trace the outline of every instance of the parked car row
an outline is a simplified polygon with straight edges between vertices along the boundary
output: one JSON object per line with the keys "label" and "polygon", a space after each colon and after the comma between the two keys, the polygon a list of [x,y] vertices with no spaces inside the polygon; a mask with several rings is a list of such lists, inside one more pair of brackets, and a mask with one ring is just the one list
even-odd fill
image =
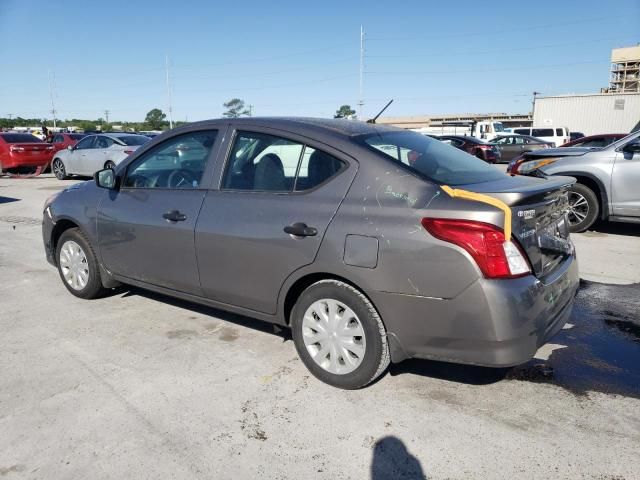
{"label": "parked car row", "polygon": [[139,147],[151,139],[147,136],[135,134],[118,133],[113,134],[87,135],[75,144],[54,152],[52,163],[52,171],[58,179],[63,180],[72,175],[92,176],[94,172],[103,168],[113,168]]}
{"label": "parked car row", "polygon": [[89,135],[77,133],[57,133],[50,135],[46,142],[29,133],[13,132],[0,132],[0,173],[19,173],[32,172],[38,168],[38,173],[51,164],[52,170],[59,179],[64,179],[71,175],[80,175],[89,176],[106,165],[115,165],[137,148],[150,140],[150,136],[131,133],[108,133],[96,135]]}

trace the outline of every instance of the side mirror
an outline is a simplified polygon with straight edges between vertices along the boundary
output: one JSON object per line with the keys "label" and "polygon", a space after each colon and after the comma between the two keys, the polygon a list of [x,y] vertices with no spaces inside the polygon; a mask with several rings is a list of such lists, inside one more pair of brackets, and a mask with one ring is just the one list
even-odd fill
{"label": "side mirror", "polygon": [[68,147],[67,145],[67,150],[71,151],[74,150],[74,146],[73,145],[69,145]]}
{"label": "side mirror", "polygon": [[94,177],[95,182],[97,186],[101,188],[112,189],[117,189],[117,178],[114,170],[109,168],[95,172]]}
{"label": "side mirror", "polygon": [[639,139],[635,139],[635,140],[628,143],[622,148],[623,151],[631,154],[640,153],[640,141]]}

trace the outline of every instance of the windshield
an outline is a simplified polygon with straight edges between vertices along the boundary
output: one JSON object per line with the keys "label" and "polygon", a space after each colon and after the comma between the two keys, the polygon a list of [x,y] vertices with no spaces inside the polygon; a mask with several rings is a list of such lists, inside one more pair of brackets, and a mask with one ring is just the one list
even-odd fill
{"label": "windshield", "polygon": [[115,137],[126,145],[131,146],[137,146],[142,145],[149,141],[151,138],[141,135],[128,135],[124,136],[117,136]]}
{"label": "windshield", "polygon": [[498,122],[494,122],[496,123],[493,123],[494,131],[497,132],[503,132],[505,131],[503,126],[502,123]]}
{"label": "windshield", "polygon": [[356,141],[411,170],[439,184],[452,185],[460,185],[485,182],[496,180],[503,178],[504,174],[485,162],[460,150],[435,139],[413,132],[387,132],[378,134],[369,134],[355,137]]}
{"label": "windshield", "polygon": [[9,144],[18,143],[42,143],[43,141],[35,136],[30,134],[18,133],[6,133],[1,135],[0,135],[5,141],[5,142]]}

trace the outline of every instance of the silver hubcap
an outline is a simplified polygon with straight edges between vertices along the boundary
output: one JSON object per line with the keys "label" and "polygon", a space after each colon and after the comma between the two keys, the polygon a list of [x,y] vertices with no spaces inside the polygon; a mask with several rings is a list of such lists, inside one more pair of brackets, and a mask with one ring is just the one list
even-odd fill
{"label": "silver hubcap", "polygon": [[64,278],[68,285],[75,290],[82,290],[87,284],[89,277],[89,270],[87,258],[82,248],[76,242],[69,240],[63,244],[60,253],[59,263]]}
{"label": "silver hubcap", "polygon": [[53,165],[53,171],[57,178],[58,177],[59,178],[63,176],[63,166],[61,162],[62,161],[56,160]]}
{"label": "silver hubcap", "polygon": [[586,198],[580,194],[576,192],[569,192],[568,198],[569,202],[568,219],[570,225],[576,225],[582,222],[588,216],[589,212],[589,206]]}
{"label": "silver hubcap", "polygon": [[313,303],[304,314],[302,325],[303,339],[308,352],[315,362],[326,371],[335,374],[342,375],[352,372],[362,363],[366,349],[366,340],[364,330],[360,321],[355,313],[348,307],[342,303],[333,299],[322,299]]}

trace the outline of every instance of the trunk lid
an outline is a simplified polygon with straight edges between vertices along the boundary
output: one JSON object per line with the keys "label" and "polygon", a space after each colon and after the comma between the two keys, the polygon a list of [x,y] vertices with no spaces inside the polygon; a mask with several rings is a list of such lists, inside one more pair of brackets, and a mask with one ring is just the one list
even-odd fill
{"label": "trunk lid", "polygon": [[42,142],[44,143],[14,143],[9,145],[10,151],[15,155],[27,157],[40,156],[50,155],[53,151],[53,147],[49,144]]}
{"label": "trunk lid", "polygon": [[461,187],[467,190],[490,195],[503,201],[512,209],[512,233],[526,254],[536,277],[542,277],[553,271],[574,250],[570,241],[566,214],[568,206],[567,190],[576,180],[571,177],[554,177],[546,179],[518,176],[506,176],[502,180],[468,185]]}

